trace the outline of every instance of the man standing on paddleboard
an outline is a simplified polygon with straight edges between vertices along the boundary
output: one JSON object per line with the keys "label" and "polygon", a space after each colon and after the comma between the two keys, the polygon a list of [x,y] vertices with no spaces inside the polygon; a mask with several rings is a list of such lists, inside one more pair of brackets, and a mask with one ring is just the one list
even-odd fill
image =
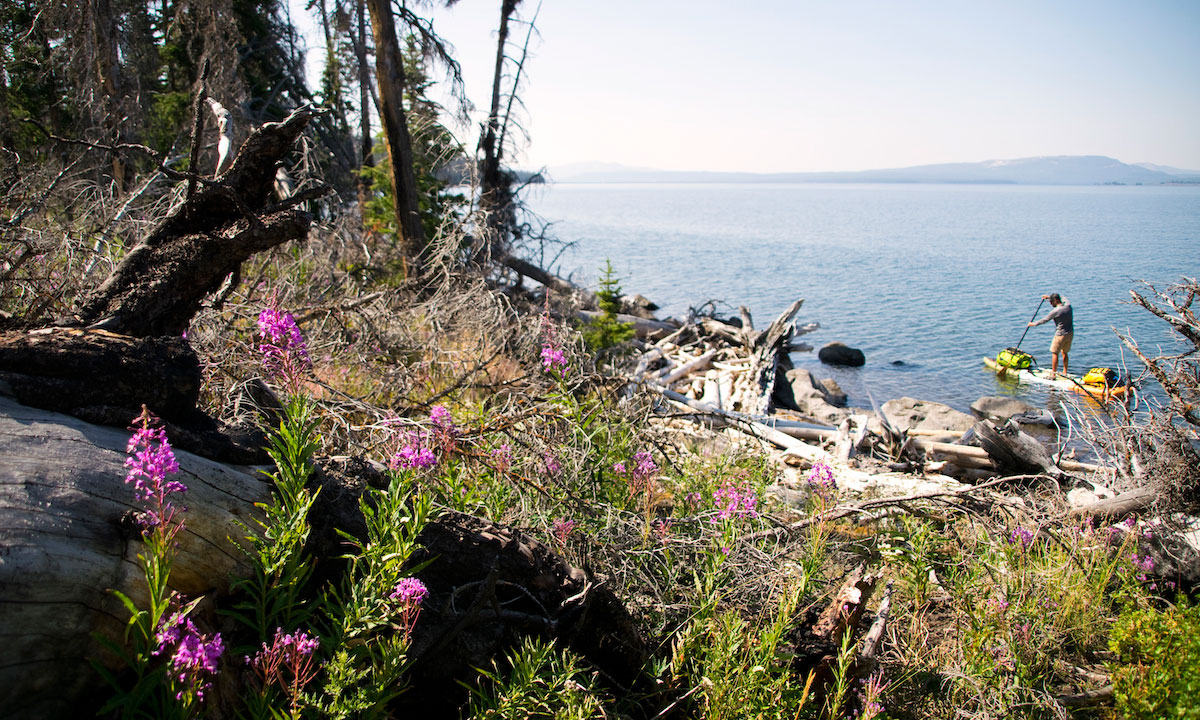
{"label": "man standing on paddleboard", "polygon": [[1052,378],[1056,378],[1060,352],[1062,357],[1062,364],[1064,376],[1068,373],[1068,355],[1073,339],[1073,312],[1069,301],[1065,301],[1057,292],[1049,295],[1043,295],[1041,299],[1049,301],[1053,309],[1042,319],[1028,323],[1026,327],[1034,327],[1053,320],[1056,326],[1055,334],[1050,347],[1050,351],[1052,355]]}

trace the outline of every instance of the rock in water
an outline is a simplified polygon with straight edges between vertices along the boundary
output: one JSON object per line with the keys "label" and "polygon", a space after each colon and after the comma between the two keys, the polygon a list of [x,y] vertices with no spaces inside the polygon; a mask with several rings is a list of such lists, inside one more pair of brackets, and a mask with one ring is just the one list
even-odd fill
{"label": "rock in water", "polygon": [[840,342],[835,342],[826,345],[819,350],[818,359],[825,364],[859,367],[865,365],[865,355],[861,350],[849,347]]}

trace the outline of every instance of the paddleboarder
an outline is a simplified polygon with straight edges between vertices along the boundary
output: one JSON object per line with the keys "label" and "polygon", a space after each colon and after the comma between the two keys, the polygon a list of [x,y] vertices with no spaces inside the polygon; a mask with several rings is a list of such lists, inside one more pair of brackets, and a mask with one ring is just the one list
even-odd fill
{"label": "paddleboarder", "polygon": [[1070,303],[1062,298],[1057,292],[1049,295],[1043,295],[1041,299],[1050,301],[1052,309],[1046,316],[1039,320],[1029,322],[1026,327],[1032,327],[1053,321],[1056,327],[1050,350],[1052,357],[1052,377],[1056,379],[1060,353],[1062,357],[1062,365],[1064,375],[1068,373],[1068,356],[1073,338],[1073,312]]}

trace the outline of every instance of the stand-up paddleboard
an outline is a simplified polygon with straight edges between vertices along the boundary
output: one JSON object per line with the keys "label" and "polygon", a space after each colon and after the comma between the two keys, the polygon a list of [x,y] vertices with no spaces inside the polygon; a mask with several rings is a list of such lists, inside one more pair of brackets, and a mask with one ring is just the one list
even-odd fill
{"label": "stand-up paddleboard", "polygon": [[1133,389],[1129,384],[1108,386],[1101,384],[1084,384],[1078,376],[1060,373],[1052,378],[1050,369],[1042,368],[1019,369],[1002,366],[993,357],[983,357],[984,364],[1001,378],[1014,380],[1019,382],[1044,385],[1085,395],[1097,401],[1105,401],[1116,398],[1122,398]]}

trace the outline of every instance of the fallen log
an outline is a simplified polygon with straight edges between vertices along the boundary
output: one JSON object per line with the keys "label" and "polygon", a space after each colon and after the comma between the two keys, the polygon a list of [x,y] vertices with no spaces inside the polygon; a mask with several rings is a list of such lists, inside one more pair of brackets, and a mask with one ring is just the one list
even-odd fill
{"label": "fallen log", "polygon": [[508,256],[503,259],[503,264],[520,275],[534,280],[548,288],[562,294],[579,298],[583,306],[587,308],[593,308],[598,306],[597,298],[594,294],[567,281],[529,262],[513,256]]}
{"label": "fallen log", "polygon": [[253,254],[307,235],[312,215],[295,208],[292,202],[268,208],[278,164],[288,155],[313,113],[301,108],[281,122],[264,124],[248,137],[228,170],[178,207],[126,254],[107,279],[80,300],[68,324],[86,325],[136,337],[183,334],[205,298],[212,293]]}
{"label": "fallen log", "polygon": [[[147,596],[145,581],[135,559],[141,548],[140,533],[129,521],[129,513],[140,510],[131,488],[124,483],[127,431],[93,425],[71,417],[22,405],[0,396],[0,635],[9,654],[0,667],[0,704],[6,717],[81,717],[95,713],[93,689],[102,682],[87,660],[104,657],[91,632],[116,640],[122,638],[128,613],[109,589],[120,590],[145,608]],[[171,588],[191,597],[220,595],[227,591],[230,576],[247,571],[246,557],[229,539],[244,536],[237,523],[252,524],[255,503],[269,498],[269,485],[251,469],[222,465],[180,450],[175,453],[181,470],[175,477],[187,486],[184,530],[177,536],[179,551],[171,576]]]}
{"label": "fallen log", "polygon": [[1045,474],[1059,479],[1063,474],[1043,445],[1031,436],[1020,430],[1014,422],[999,427],[990,420],[983,420],[976,424],[973,429],[983,447],[996,464],[998,470],[1002,472]]}
{"label": "fallen log", "polygon": [[830,462],[831,456],[821,448],[812,446],[766,424],[751,419],[745,414],[724,410],[692,399],[655,383],[646,383],[646,386],[673,401],[680,403],[697,412],[723,418],[732,421],[750,435],[769,442],[783,449],[787,453],[812,461]]}
{"label": "fallen log", "polygon": [[[667,335],[677,330],[677,326],[667,322],[620,313],[616,317],[618,322],[633,325],[637,338],[653,340]],[[593,322],[604,315],[601,311],[579,310],[576,314],[578,318],[586,322]]]}
{"label": "fallen log", "polygon": [[1115,517],[1121,517],[1144,510],[1153,506],[1157,500],[1158,494],[1151,488],[1141,488],[1122,493],[1112,498],[1102,499],[1070,510],[1069,515],[1073,517],[1095,516],[1108,518]]}
{"label": "fallen log", "polygon": [[875,617],[863,640],[858,656],[858,663],[856,667],[856,674],[863,676],[869,675],[878,665],[878,654],[881,641],[889,618],[894,580],[889,580],[886,585],[885,590]]}

